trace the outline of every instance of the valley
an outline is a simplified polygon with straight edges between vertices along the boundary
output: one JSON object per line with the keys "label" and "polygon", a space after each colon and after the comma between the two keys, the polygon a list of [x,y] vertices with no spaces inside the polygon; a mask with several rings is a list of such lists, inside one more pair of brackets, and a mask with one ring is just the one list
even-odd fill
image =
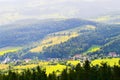
{"label": "valley", "polygon": [[[65,20],[49,20],[44,22],[40,21],[35,22],[35,24],[31,24],[21,25],[16,27],[16,25],[11,25],[15,27],[8,29],[4,28],[1,33],[0,46],[0,75],[0,79],[2,78],[6,78],[6,79],[10,77],[10,75],[24,76],[24,78],[29,80],[30,79],[35,77],[33,76],[37,76],[43,74],[48,78],[51,78],[51,76],[55,78],[59,78],[59,77],[63,80],[64,75],[69,75],[73,74],[79,77],[78,72],[82,75],[87,75],[88,71],[89,71],[90,78],[95,78],[91,76],[93,75],[91,74],[98,74],[95,72],[99,72],[99,74],[105,74],[101,71],[108,70],[112,72],[113,73],[109,75],[113,75],[116,80],[116,76],[114,76],[114,72],[118,72],[114,70],[118,69],[119,71],[120,63],[120,32],[120,25],[118,24],[110,24],[92,21],[87,20],[75,19],[69,19]],[[98,76],[98,80],[100,78],[105,78],[102,76]],[[5,34],[6,30],[9,35]],[[29,75],[32,75],[28,77],[25,77],[29,74]],[[14,33],[10,32],[14,31]],[[83,76],[83,78],[87,78],[85,77]],[[12,77],[10,78],[14,78],[16,77]],[[108,74],[108,72],[105,73]],[[25,27],[20,27],[23,26]]]}
{"label": "valley", "polygon": [[0,80],[120,80],[120,0],[51,0],[53,1],[47,0],[0,0]]}

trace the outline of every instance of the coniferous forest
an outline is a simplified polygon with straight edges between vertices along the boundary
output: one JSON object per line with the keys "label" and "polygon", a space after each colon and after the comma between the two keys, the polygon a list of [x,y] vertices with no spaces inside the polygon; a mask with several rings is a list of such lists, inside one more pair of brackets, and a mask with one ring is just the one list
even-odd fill
{"label": "coniferous forest", "polygon": [[64,69],[61,73],[60,75],[59,75],[54,72],[51,74],[47,75],[45,70],[42,70],[39,66],[33,69],[28,69],[24,71],[21,73],[15,72],[11,70],[8,71],[8,73],[1,73],[0,76],[0,80],[120,80],[120,66],[113,65],[115,66],[111,67],[106,64],[108,63],[101,63],[101,66],[95,65],[97,66],[90,66],[90,63],[87,59],[84,64],[82,66],[79,64],[78,64],[74,67]]}

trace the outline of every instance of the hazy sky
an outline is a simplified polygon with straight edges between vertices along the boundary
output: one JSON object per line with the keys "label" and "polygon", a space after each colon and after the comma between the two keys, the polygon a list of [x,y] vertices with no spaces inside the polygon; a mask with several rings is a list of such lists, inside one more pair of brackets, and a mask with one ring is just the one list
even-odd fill
{"label": "hazy sky", "polygon": [[37,18],[41,19],[50,18],[83,18],[96,16],[98,15],[116,11],[120,11],[120,0],[0,0],[0,23],[3,23],[16,20],[28,18]]}

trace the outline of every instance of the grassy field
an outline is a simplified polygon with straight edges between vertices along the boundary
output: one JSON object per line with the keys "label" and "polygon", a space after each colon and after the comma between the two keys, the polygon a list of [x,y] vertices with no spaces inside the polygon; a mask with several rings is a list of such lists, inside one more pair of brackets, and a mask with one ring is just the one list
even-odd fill
{"label": "grassy field", "polygon": [[11,49],[1,50],[0,52],[0,56],[5,54],[8,53],[13,52],[17,52],[17,51],[21,49],[19,48],[13,48]]}
{"label": "grassy field", "polygon": [[[62,64],[57,63],[59,64],[53,65],[49,65],[49,62],[47,61],[42,61],[44,62],[41,61],[37,64],[31,64],[23,65],[13,66],[12,69],[18,72],[22,72],[20,71],[30,68],[28,69],[34,68],[38,66],[42,67],[41,68],[46,70],[46,73],[47,75],[53,72],[53,71],[57,73],[58,74],[60,74],[62,71],[64,69],[68,66],[65,66],[69,64],[71,64],[75,66],[79,63],[81,62],[79,61],[69,61],[71,60],[67,61],[67,62],[66,65],[60,65]],[[5,70],[9,68],[9,65],[7,64],[0,64],[0,70],[4,70],[3,69]]]}
{"label": "grassy field", "polygon": [[71,60],[67,61],[67,64],[71,64],[75,66],[79,63],[81,62],[79,60],[75,60],[75,61],[72,60],[70,61]]}
{"label": "grassy field", "polygon": [[56,65],[45,66],[46,72],[47,75],[53,72],[53,71],[57,73],[58,74],[59,74],[63,71],[62,70],[66,68],[66,67],[67,66],[58,64]]}
{"label": "grassy field", "polygon": [[95,45],[93,45],[93,46],[89,48],[86,52],[83,53],[84,55],[98,51],[99,51],[101,46]]}
{"label": "grassy field", "polygon": [[9,65],[5,64],[0,64],[0,70],[4,70],[9,68]]}
{"label": "grassy field", "polygon": [[120,58],[114,58],[110,59],[97,59],[91,62],[92,65],[100,65],[101,67],[101,63],[106,63],[111,66],[118,65],[120,65],[119,63],[120,59]]}
{"label": "grassy field", "polygon": [[[34,64],[22,65],[14,66],[13,68],[14,70],[18,70],[18,72],[22,71],[22,70],[26,69],[30,68],[28,69],[34,68],[38,66],[41,66],[41,68],[46,70],[46,74],[49,74],[53,72],[53,71],[57,73],[57,74],[61,74],[59,73],[68,66],[64,65],[62,65],[58,63],[59,64],[53,65],[49,65],[49,62],[45,61],[43,62],[39,62],[38,64]],[[79,63],[81,62],[79,61],[67,61],[66,65],[67,64],[71,64],[75,66]]]}

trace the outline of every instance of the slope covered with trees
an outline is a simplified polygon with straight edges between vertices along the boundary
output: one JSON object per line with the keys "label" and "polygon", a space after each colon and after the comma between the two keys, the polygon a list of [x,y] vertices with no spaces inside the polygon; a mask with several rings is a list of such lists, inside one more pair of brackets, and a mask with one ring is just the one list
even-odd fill
{"label": "slope covered with trees", "polygon": [[60,31],[69,29],[74,28],[79,26],[84,25],[88,23],[90,23],[94,24],[95,23],[90,21],[78,19],[69,19],[65,20],[57,19],[49,20],[49,19],[47,20],[24,20],[18,21],[14,23],[6,25],[0,26],[0,48],[9,47],[16,46],[14,47],[18,46],[17,47],[26,45],[30,44],[34,42],[40,41],[42,39],[47,35],[51,33],[57,32]]}
{"label": "slope covered with trees", "polygon": [[[40,59],[53,58],[66,58],[71,57],[77,54],[85,54],[87,51],[87,54],[107,54],[110,52],[116,52],[118,55],[120,51],[119,46],[120,42],[119,41],[120,29],[120,25],[118,24],[110,24],[100,23],[92,21],[77,19],[73,19],[59,20],[55,19],[55,20],[36,21],[33,23],[24,24],[20,23],[21,25],[16,24],[12,25],[4,26],[6,27],[10,26],[12,28],[5,28],[1,29],[0,33],[0,47],[2,48],[11,46],[18,47],[22,47],[21,50],[20,50],[16,52],[9,52],[9,54],[5,54],[1,56],[0,57],[1,60],[3,60],[8,56],[12,59],[19,59],[32,58],[30,59],[36,58],[36,57]],[[96,51],[88,51],[93,48],[93,46],[99,46]],[[75,32],[75,36],[74,34]]]}
{"label": "slope covered with trees", "polygon": [[[97,51],[92,53],[100,53],[102,52],[100,51],[105,51],[101,53],[105,54],[108,54],[110,52],[115,52],[119,54],[120,50],[119,52],[120,48],[119,50],[119,39],[120,31],[119,33],[120,28],[119,25],[105,25],[97,24],[95,30],[82,30],[80,29],[78,33],[80,34],[79,36],[71,39],[64,43],[62,43],[58,45],[53,46],[46,48],[44,54],[45,52],[45,56],[50,57],[61,57],[59,58],[63,57],[70,56],[77,54],[82,54],[86,52],[88,50],[93,46],[95,45],[100,46],[100,49]],[[91,53],[93,52],[88,52]]]}

